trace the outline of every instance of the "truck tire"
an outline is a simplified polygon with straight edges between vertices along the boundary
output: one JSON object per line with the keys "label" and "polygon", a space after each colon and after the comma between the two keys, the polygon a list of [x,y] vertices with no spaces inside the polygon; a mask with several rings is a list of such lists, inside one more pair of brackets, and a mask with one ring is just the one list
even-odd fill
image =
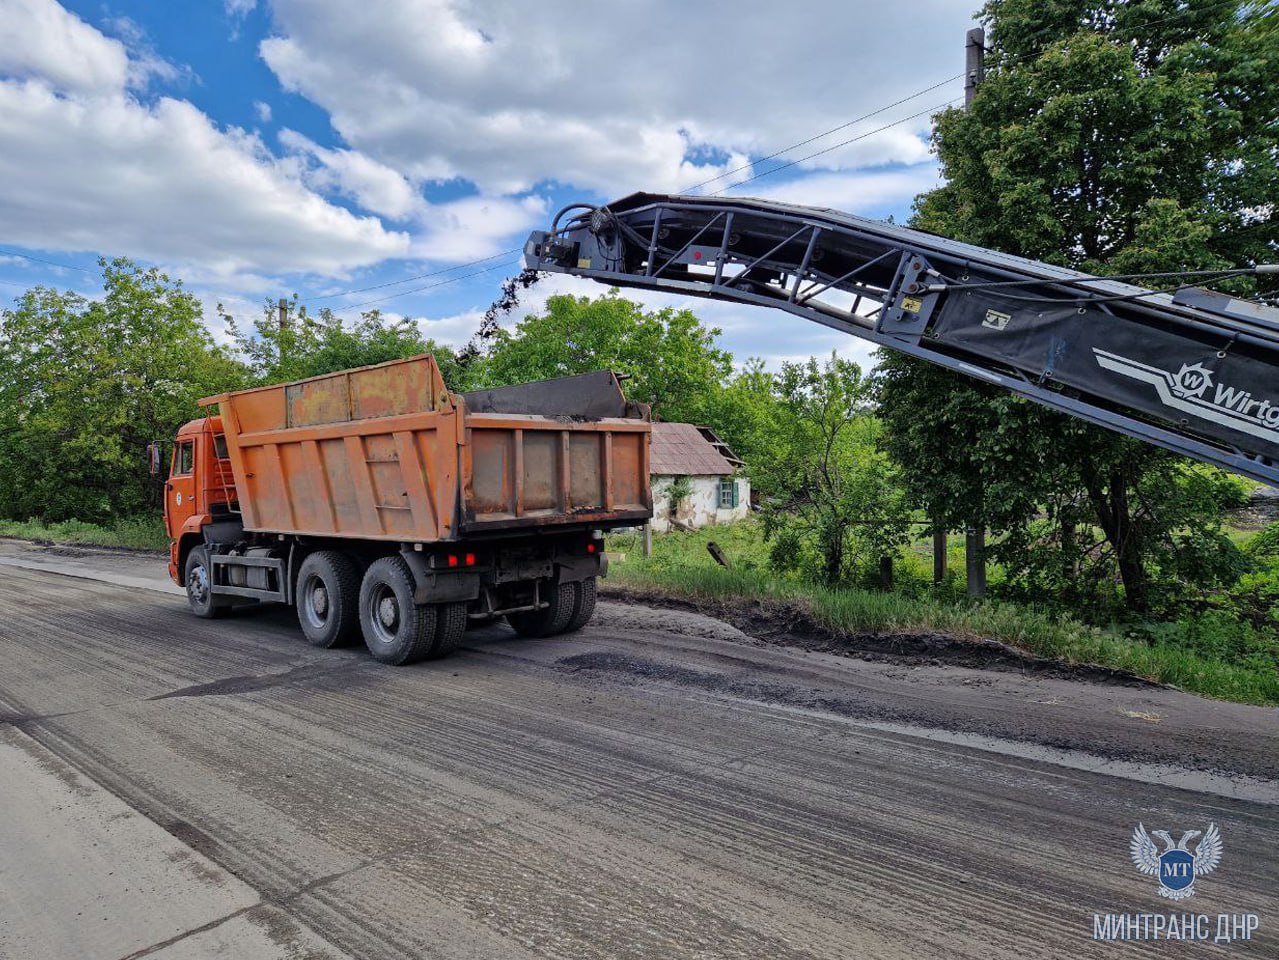
{"label": "truck tire", "polygon": [[414,600],[415,584],[408,564],[398,555],[376,560],[365,573],[359,592],[359,619],[366,645],[374,659],[393,665],[407,665],[421,660],[430,654],[435,639],[436,613],[434,606],[416,604]]}
{"label": "truck tire", "polygon": [[449,655],[460,645],[468,625],[467,602],[438,603],[435,607],[436,622],[434,640],[428,658],[437,659]]}
{"label": "truck tire", "polygon": [[577,584],[577,599],[567,624],[563,632],[570,633],[579,630],[589,622],[595,610],[597,597],[597,581],[595,577],[590,577]]}
{"label": "truck tire", "polygon": [[215,596],[211,591],[211,579],[207,548],[203,546],[198,546],[191,549],[186,560],[184,571],[184,580],[189,604],[192,611],[197,617],[209,619],[225,616],[230,608],[230,601],[225,597]]}
{"label": "truck tire", "polygon": [[539,610],[507,615],[507,621],[520,636],[535,638],[544,638],[563,632],[567,625],[575,607],[580,586],[575,583],[547,584],[545,595],[549,605]]}
{"label": "truck tire", "polygon": [[298,572],[296,595],[297,615],[302,632],[308,643],[319,648],[332,648],[346,644],[359,633],[359,609],[360,573],[354,561],[338,551],[324,550],[312,553],[304,559]]}

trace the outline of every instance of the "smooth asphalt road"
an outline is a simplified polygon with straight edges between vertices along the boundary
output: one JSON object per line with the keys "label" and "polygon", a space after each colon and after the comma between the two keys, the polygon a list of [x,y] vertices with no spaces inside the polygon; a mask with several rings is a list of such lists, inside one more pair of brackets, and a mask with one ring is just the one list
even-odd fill
{"label": "smooth asphalt road", "polygon": [[[861,660],[763,645],[708,617],[608,602],[580,635],[524,641],[502,626],[474,632],[454,658],[408,668],[382,667],[357,648],[324,652],[305,645],[288,610],[243,611],[223,622],[191,618],[181,597],[162,592],[156,560],[3,546],[0,569],[0,956],[35,960],[46,957],[533,958],[949,958],[1279,956],[1279,711],[1216,704],[1175,692],[950,667]],[[1191,900],[1172,905],[1128,860],[1128,839],[1139,820],[1152,830],[1221,830],[1225,855]],[[1094,942],[1093,913],[1169,912],[1259,915],[1260,928],[1247,943]]]}

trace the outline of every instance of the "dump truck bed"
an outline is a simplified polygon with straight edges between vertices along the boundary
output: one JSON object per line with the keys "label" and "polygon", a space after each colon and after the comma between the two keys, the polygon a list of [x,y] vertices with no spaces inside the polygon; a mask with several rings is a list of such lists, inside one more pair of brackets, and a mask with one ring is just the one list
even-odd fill
{"label": "dump truck bed", "polygon": [[639,522],[652,515],[648,470],[649,424],[646,409],[625,401],[616,378],[607,373],[460,395],[448,392],[433,357],[421,356],[285,384],[223,394],[200,402],[219,406],[244,529],[251,532],[412,542],[427,542],[535,528],[574,525],[606,527]]}

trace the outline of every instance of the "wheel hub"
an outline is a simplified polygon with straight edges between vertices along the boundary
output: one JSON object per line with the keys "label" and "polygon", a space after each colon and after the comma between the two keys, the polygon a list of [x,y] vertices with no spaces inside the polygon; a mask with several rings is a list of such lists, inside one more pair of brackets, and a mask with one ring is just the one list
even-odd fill
{"label": "wheel hub", "polygon": [[393,630],[398,619],[398,606],[393,596],[385,596],[380,601],[378,605],[378,617],[383,626],[389,630]]}
{"label": "wheel hub", "polygon": [[197,602],[202,603],[207,599],[209,588],[207,571],[203,565],[195,565],[188,575],[187,581],[188,591]]}

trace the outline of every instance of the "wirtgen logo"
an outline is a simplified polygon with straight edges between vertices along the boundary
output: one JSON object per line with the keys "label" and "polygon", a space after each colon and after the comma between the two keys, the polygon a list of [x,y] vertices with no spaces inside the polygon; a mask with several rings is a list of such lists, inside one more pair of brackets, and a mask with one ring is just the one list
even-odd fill
{"label": "wirtgen logo", "polygon": [[1174,373],[1102,350],[1094,348],[1097,361],[1102,368],[1152,385],[1163,405],[1274,442],[1279,442],[1279,404],[1266,399],[1257,399],[1248,391],[1215,381],[1213,372],[1200,364],[1184,364]]}

